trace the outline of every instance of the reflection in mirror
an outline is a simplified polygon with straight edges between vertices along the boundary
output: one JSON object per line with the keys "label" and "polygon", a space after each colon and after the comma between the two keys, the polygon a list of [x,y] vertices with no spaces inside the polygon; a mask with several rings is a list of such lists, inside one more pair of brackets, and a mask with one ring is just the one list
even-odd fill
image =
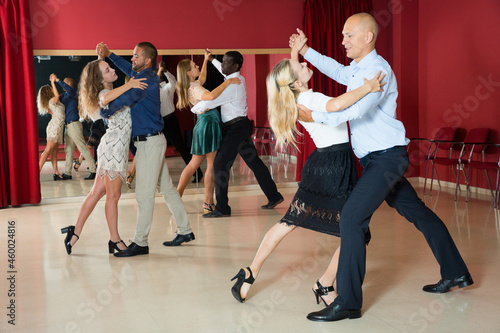
{"label": "reflection in mirror", "polygon": [[[76,172],[74,160],[80,159],[80,153],[75,146],[75,152],[71,159],[71,173],[72,179],[55,181],[53,177],[54,172],[50,158],[46,161],[41,170],[40,177],[42,195],[43,199],[82,196],[88,195],[95,181],[83,179],[89,175],[89,164],[84,159]],[[285,152],[276,153],[272,146],[273,142],[261,144],[261,134],[269,132],[261,130],[266,116],[265,106],[260,112],[259,121],[256,121],[256,111],[251,109],[256,107],[256,102],[249,102],[249,117],[257,126],[252,135],[252,139],[256,142],[256,147],[262,159],[269,167],[276,183],[289,182],[295,182],[296,160]],[[97,58],[93,56],[34,56],[35,80],[37,92],[43,85],[50,84],[49,77],[53,72],[61,80],[68,77],[75,79],[77,87],[83,69],[87,63]],[[247,85],[249,90],[248,99],[255,98],[255,94],[260,94],[258,98],[265,98],[265,87],[253,87],[253,96],[250,90],[252,82],[261,81],[269,70],[261,71],[260,77],[255,68],[258,64],[255,60],[255,56],[245,55],[245,61],[249,60],[249,66],[253,71],[244,66],[242,73],[247,80]],[[238,155],[232,169],[230,186],[258,184],[252,172]],[[181,155],[172,143],[168,140],[166,155],[168,168],[174,184],[177,183],[186,164]],[[175,114],[179,121],[179,126],[187,147],[190,148],[192,130],[196,122],[196,116],[187,109],[180,110],[176,109]],[[203,55],[171,55],[158,57],[158,63],[163,60],[167,70],[175,76],[177,63],[183,59],[190,58],[201,67],[203,60]],[[51,119],[51,115],[42,115],[38,114],[39,154],[43,152],[47,145],[46,132],[47,125]],[[205,87],[210,90],[217,87],[224,79],[210,63],[208,69],[208,77]],[[66,167],[65,143],[59,145],[59,150],[57,156],[57,166],[61,175],[65,171]],[[83,134],[86,143],[91,133],[90,130],[92,121],[79,118],[83,126]],[[193,189],[199,192],[204,192],[203,178],[201,182],[191,181],[186,188],[186,193]],[[134,193],[135,181],[132,181],[131,188],[124,182],[122,186],[122,194],[129,193]],[[118,80],[113,85],[117,87],[125,83],[125,75],[117,69]],[[133,155],[129,153],[129,171],[132,163]],[[62,88],[56,83],[60,95],[64,93]],[[267,59],[274,60],[274,55],[266,55]],[[202,163],[201,170],[206,170],[206,162]],[[111,61],[107,61],[111,67],[116,68]],[[94,149],[90,145],[91,153],[94,154]],[[131,56],[124,56],[128,61]],[[177,98],[175,95],[174,105]]]}

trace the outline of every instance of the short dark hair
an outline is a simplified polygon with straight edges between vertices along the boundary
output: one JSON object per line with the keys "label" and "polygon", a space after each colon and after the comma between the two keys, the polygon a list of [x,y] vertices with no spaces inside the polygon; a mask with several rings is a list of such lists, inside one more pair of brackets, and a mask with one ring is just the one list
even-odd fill
{"label": "short dark hair", "polygon": [[243,63],[243,57],[241,53],[237,51],[229,51],[224,54],[232,59],[232,64],[236,64],[239,66],[238,71],[242,69],[241,68]]}
{"label": "short dark hair", "polygon": [[76,81],[74,79],[70,77],[67,77],[64,79],[68,81],[70,86],[73,88],[77,87],[76,86]]}
{"label": "short dark hair", "polygon": [[142,49],[144,53],[145,57],[151,59],[151,63],[153,66],[154,67],[158,53],[156,48],[152,43],[148,42],[141,42],[136,45],[136,46],[142,48]]}

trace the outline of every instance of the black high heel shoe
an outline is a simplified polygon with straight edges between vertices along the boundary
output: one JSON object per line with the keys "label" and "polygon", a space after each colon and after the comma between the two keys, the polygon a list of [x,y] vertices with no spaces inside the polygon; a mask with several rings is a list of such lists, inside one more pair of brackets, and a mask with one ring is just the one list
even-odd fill
{"label": "black high heel shoe", "polygon": [[110,254],[113,254],[116,249],[117,252],[121,252],[124,250],[119,249],[117,245],[120,243],[123,243],[125,245],[126,249],[127,247],[123,240],[121,240],[117,242],[113,242],[110,240],[109,239],[108,245],[108,249]]}
{"label": "black high heel shoe", "polygon": [[75,227],[76,226],[68,226],[66,227],[61,229],[61,232],[62,234],[67,233],[65,240],[64,239],[64,244],[68,255],[70,255],[72,250],[71,240],[73,236],[76,236],[78,240],[79,238],[79,236],[74,233]]}
{"label": "black high heel shoe", "polygon": [[208,207],[203,207],[204,211],[204,214],[207,214],[214,211],[215,204],[211,204],[204,202],[204,206],[205,205]]}
{"label": "black high heel shoe", "polygon": [[242,268],[237,274],[237,275],[232,278],[231,281],[237,279],[231,290],[232,293],[236,300],[237,300],[242,303],[244,303],[246,298],[242,298],[240,293],[243,283],[247,283],[251,285],[253,284],[255,280],[252,273],[251,269],[248,267],[246,269],[248,270],[250,274],[248,278],[245,278],[246,274],[244,269]]}
{"label": "black high heel shoe", "polygon": [[59,174],[53,174],[53,180],[55,181],[64,180],[64,178]]}
{"label": "black high heel shoe", "polygon": [[318,305],[320,303],[320,299],[326,305],[324,306],[329,306],[321,296],[329,295],[328,294],[329,292],[333,292],[334,291],[334,287],[332,286],[327,287],[323,287],[320,283],[318,279],[316,283],[318,287],[317,289],[312,289],[316,297],[316,301]]}

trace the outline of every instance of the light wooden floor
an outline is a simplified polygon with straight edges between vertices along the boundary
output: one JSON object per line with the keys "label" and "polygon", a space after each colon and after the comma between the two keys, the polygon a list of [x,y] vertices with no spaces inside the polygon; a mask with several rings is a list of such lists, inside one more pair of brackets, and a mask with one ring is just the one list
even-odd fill
{"label": "light wooden floor", "polygon": [[[104,216],[104,202],[100,202],[90,217],[78,242],[69,257],[65,252],[60,228],[75,223],[84,192],[90,188],[92,182],[80,180],[87,173],[80,173],[73,181],[55,182],[42,175],[45,197],[50,191],[75,195],[71,198],[44,198],[41,205],[1,210],[0,215],[2,253],[0,262],[4,275],[0,280],[1,332],[323,332],[500,332],[500,212],[492,208],[489,196],[476,196],[466,205],[463,197],[456,203],[451,194],[444,191],[423,198],[446,223],[476,282],[472,287],[453,291],[444,295],[434,295],[422,292],[422,286],[440,280],[439,269],[422,235],[385,204],[374,214],[371,224],[372,240],[368,248],[367,271],[364,286],[363,318],[332,323],[317,323],[306,320],[307,313],[321,309],[315,302],[311,287],[327,265],[340,239],[299,228],[285,239],[265,264],[245,303],[236,302],[230,292],[232,278],[241,267],[249,265],[266,231],[282,217],[297,187],[294,182],[277,181],[286,202],[269,211],[260,209],[267,201],[258,187],[250,181],[233,182],[229,200],[234,212],[230,218],[204,219],[200,215],[203,199],[202,188],[194,186],[182,197],[197,240],[175,249],[164,247],[161,242],[173,238],[176,229],[171,214],[161,198],[157,196],[153,224],[150,236],[150,255],[119,259],[107,253],[108,232]],[[134,236],[137,206],[133,193],[125,193],[119,204],[119,230],[126,242]],[[7,323],[10,283],[7,279],[13,269],[15,277],[16,327]],[[7,244],[8,221],[15,221],[15,268],[9,269]],[[170,168],[182,170],[182,162]],[[243,173],[244,180],[253,177]]]}

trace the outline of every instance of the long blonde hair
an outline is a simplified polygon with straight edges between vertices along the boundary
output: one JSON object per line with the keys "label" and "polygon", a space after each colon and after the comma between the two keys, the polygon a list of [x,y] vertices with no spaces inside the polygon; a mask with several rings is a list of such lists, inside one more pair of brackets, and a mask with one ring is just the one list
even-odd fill
{"label": "long blonde hair", "polygon": [[268,117],[270,126],[276,138],[278,147],[282,148],[286,145],[291,145],[298,150],[296,136],[301,134],[297,129],[296,122],[298,117],[297,98],[300,92],[292,84],[298,79],[298,75],[294,72],[290,64],[290,59],[283,59],[275,66],[267,77],[266,81],[268,101]]}
{"label": "long blonde hair", "polygon": [[54,97],[54,93],[52,87],[49,85],[43,85],[39,90],[37,97],[37,105],[38,111],[40,115],[45,115],[48,113],[49,109],[49,104],[50,100]]}
{"label": "long blonde hair", "polygon": [[176,88],[178,99],[177,104],[177,108],[180,109],[186,108],[189,104],[188,90],[190,86],[190,79],[186,72],[191,70],[191,59],[184,59],[178,63],[177,68],[177,81]]}
{"label": "long blonde hair", "polygon": [[99,94],[104,88],[102,74],[98,64],[103,60],[98,59],[88,63],[82,71],[79,83],[79,106],[80,116],[84,118],[89,118],[100,110],[99,102]]}

